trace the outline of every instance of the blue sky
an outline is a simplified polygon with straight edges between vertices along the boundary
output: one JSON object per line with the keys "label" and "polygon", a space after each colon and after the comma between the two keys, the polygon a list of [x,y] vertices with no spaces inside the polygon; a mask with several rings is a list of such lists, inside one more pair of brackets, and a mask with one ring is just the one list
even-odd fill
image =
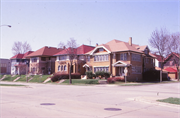
{"label": "blue sky", "polygon": [[12,26],[12,28],[6,27],[0,27],[1,48],[0,57],[3,58],[11,58],[13,55],[11,50],[12,46],[15,41],[27,41],[31,45],[33,52],[45,46],[49,46],[56,47],[60,41],[66,43],[70,38],[74,38],[79,45],[85,44],[90,45],[90,40],[93,47],[97,43],[99,44],[106,43],[111,40],[116,39],[128,42],[130,36],[134,44],[144,45],[148,45],[148,40],[155,29],[165,28],[171,33],[175,32],[179,32],[180,26],[179,22],[180,20],[180,0],[113,0],[1,0],[1,21],[0,25],[4,25],[7,24]]}

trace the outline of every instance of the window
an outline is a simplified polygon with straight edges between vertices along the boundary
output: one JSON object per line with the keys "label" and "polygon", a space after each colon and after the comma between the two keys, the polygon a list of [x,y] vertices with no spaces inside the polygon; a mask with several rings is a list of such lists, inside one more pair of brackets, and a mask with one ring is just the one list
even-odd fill
{"label": "window", "polygon": [[61,55],[63,56],[59,56],[59,60],[64,60],[68,59],[66,55]]}
{"label": "window", "polygon": [[90,56],[87,56],[87,61],[90,62]]}
{"label": "window", "polygon": [[99,48],[99,52],[101,52],[105,50],[103,48]]}
{"label": "window", "polygon": [[173,65],[173,61],[170,61],[169,64],[171,67]]}
{"label": "window", "polygon": [[35,58],[31,58],[32,63],[33,62],[37,62],[37,57],[33,57]]}
{"label": "window", "polygon": [[60,71],[60,66],[58,66],[58,71]]}
{"label": "window", "polygon": [[127,60],[127,53],[124,53],[120,54],[120,60],[128,61]]}
{"label": "window", "polygon": [[148,49],[145,49],[145,54],[148,54]]}
{"label": "window", "polygon": [[95,55],[94,57],[94,61],[108,61],[109,59],[109,55]]}
{"label": "window", "polygon": [[46,57],[41,57],[42,62],[43,61],[46,61]]}
{"label": "window", "polygon": [[132,73],[137,74],[141,74],[141,66],[132,66]]}
{"label": "window", "polygon": [[141,62],[141,55],[137,54],[132,54],[132,61],[137,61]]}
{"label": "window", "polygon": [[64,67],[64,71],[66,71],[66,64]]}
{"label": "window", "polygon": [[94,72],[101,71],[103,71],[108,72],[109,68],[110,67],[94,67]]}

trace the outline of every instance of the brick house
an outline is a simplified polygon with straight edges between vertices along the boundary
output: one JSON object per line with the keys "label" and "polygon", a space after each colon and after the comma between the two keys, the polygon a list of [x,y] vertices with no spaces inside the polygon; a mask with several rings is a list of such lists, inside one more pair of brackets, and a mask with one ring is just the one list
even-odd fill
{"label": "brick house", "polygon": [[51,74],[55,72],[55,63],[56,57],[54,56],[53,55],[61,51],[62,50],[61,48],[49,47],[46,46],[34,52],[27,56],[27,58],[30,58],[30,63],[29,70],[30,68],[30,73],[35,74]]}
{"label": "brick house", "polygon": [[130,81],[137,81],[142,80],[142,73],[150,69],[154,69],[154,59],[155,59],[154,55],[151,54],[149,49],[147,45],[145,46],[141,46],[134,44],[132,44],[132,39],[130,36],[129,42],[124,42],[119,40],[115,40],[115,39],[105,44],[99,45],[98,45],[91,51],[87,53],[86,53],[89,60],[87,60],[86,64],[85,64],[82,66],[86,68],[86,71],[91,71],[94,73],[98,71],[106,71],[110,72],[112,76],[115,76],[124,77],[125,74],[124,71],[126,69],[128,70],[127,75],[127,80]]}
{"label": "brick house", "polygon": [[29,71],[29,70],[27,66],[29,66],[29,59],[27,58],[26,57],[34,51],[29,51],[23,54],[18,54],[10,58],[11,62],[11,73],[12,75],[16,74],[14,75],[19,74],[27,74],[25,73]]}
{"label": "brick house", "polygon": [[[74,73],[79,73],[84,75],[85,73],[85,68],[83,68],[83,66],[86,62],[87,59],[88,61],[88,59],[85,54],[90,51],[94,49],[96,47],[86,45],[82,45],[77,48],[73,50],[73,53],[76,55],[76,59],[74,59],[72,65],[71,70],[72,68],[71,72]],[[68,74],[69,72],[70,67],[69,63],[70,63],[68,52],[69,53],[70,48],[66,48],[68,49],[65,49],[55,54],[54,56],[56,56],[55,67],[55,72]]]}
{"label": "brick house", "polygon": [[11,60],[10,59],[6,59],[0,58],[0,74],[11,74]]}

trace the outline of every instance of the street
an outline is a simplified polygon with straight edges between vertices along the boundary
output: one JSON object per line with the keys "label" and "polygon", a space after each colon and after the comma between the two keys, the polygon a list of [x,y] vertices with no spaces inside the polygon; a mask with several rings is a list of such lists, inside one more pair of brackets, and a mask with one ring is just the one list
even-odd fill
{"label": "street", "polygon": [[174,105],[166,103],[161,103],[155,101],[158,99],[164,99],[170,97],[176,97],[180,98],[180,83],[156,84],[152,85],[134,86],[128,86],[106,85],[97,85],[87,86],[67,85],[45,84],[27,83],[0,82],[2,84],[22,84],[29,85],[25,87],[19,86],[18,87],[12,86],[0,86],[0,118],[180,118],[180,109],[178,105]]}

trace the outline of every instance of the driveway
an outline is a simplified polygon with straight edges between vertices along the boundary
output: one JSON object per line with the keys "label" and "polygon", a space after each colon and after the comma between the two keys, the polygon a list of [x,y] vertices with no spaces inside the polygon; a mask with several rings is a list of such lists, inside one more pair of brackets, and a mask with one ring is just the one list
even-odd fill
{"label": "driveway", "polygon": [[[180,83],[157,84],[153,85],[135,86],[127,86],[105,85],[82,86],[68,85],[39,84],[27,83],[16,83],[17,84],[21,84],[30,85],[27,87],[18,87],[0,86],[0,93],[0,118],[180,118],[180,109],[177,105],[173,105],[162,103],[156,102],[157,99],[162,99],[170,97],[180,97]],[[15,84],[12,82],[0,82],[3,83],[9,83]]]}

